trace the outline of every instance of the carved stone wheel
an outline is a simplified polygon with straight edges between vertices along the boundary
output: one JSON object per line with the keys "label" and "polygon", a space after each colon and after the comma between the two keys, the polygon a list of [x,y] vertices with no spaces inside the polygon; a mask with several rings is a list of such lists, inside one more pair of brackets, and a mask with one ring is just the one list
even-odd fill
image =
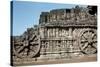
{"label": "carved stone wheel", "polygon": [[40,47],[39,41],[39,37],[38,37],[35,35],[34,35],[31,37],[30,38],[27,34],[24,39],[20,42],[18,42],[14,43],[13,48],[13,50],[16,56],[20,58],[30,58],[36,56],[39,51]]}
{"label": "carved stone wheel", "polygon": [[81,35],[80,38],[81,36],[80,41],[80,45],[79,43],[81,51],[86,54],[93,54],[97,52],[97,36],[96,31],[92,30],[85,30],[84,33],[83,31]]}

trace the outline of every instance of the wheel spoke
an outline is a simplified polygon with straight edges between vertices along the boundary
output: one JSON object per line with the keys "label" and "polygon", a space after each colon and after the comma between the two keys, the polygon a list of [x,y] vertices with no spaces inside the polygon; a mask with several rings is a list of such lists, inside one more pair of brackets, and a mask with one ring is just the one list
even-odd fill
{"label": "wheel spoke", "polygon": [[22,42],[16,42],[18,43],[14,43],[14,45],[22,45],[24,43]]}
{"label": "wheel spoke", "polygon": [[19,53],[22,51],[23,51],[24,47],[23,46],[21,47],[16,51]]}
{"label": "wheel spoke", "polygon": [[30,53],[30,47],[27,52],[27,57]]}
{"label": "wheel spoke", "polygon": [[95,35],[91,38],[93,39],[97,39],[97,36]]}
{"label": "wheel spoke", "polygon": [[81,43],[89,42],[87,40],[81,40]]}
{"label": "wheel spoke", "polygon": [[83,33],[82,38],[86,40],[87,40],[87,39]]}
{"label": "wheel spoke", "polygon": [[82,45],[82,50],[84,50],[88,47],[88,43],[85,43],[83,47]]}
{"label": "wheel spoke", "polygon": [[87,35],[89,36],[90,35],[90,31],[88,29]]}
{"label": "wheel spoke", "polygon": [[91,46],[96,49],[97,49],[97,43],[93,43]]}
{"label": "wheel spoke", "polygon": [[32,42],[29,44],[33,45],[37,45],[39,43],[35,42]]}
{"label": "wheel spoke", "polygon": [[92,36],[95,35],[91,32],[89,32],[88,36],[89,34],[89,39],[92,39]]}
{"label": "wheel spoke", "polygon": [[31,51],[30,47],[31,46],[28,46],[27,57],[30,53],[30,49]]}
{"label": "wheel spoke", "polygon": [[92,34],[91,38],[92,36],[92,40],[93,38],[95,35],[96,34]]}
{"label": "wheel spoke", "polygon": [[33,49],[29,49],[33,52],[35,52],[35,50]]}
{"label": "wheel spoke", "polygon": [[15,49],[18,49],[22,46],[17,45],[15,45]]}
{"label": "wheel spoke", "polygon": [[31,36],[29,40],[33,40],[35,36],[36,35],[32,35],[32,38]]}
{"label": "wheel spoke", "polygon": [[92,49],[90,45],[86,48],[88,49],[85,49],[85,52],[89,54],[93,53],[92,52],[91,49]]}
{"label": "wheel spoke", "polygon": [[25,51],[26,54],[24,55],[28,56],[28,50],[30,49],[26,48]]}
{"label": "wheel spoke", "polygon": [[37,38],[33,39],[36,41],[39,39]]}

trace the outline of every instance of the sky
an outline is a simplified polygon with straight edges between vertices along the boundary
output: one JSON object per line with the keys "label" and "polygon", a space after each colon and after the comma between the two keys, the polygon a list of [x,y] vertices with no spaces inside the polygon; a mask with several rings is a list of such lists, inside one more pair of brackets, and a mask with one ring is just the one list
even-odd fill
{"label": "sky", "polygon": [[34,25],[38,25],[39,21],[39,19],[41,12],[47,12],[48,10],[48,12],[53,9],[69,8],[72,8],[76,6],[75,4],[65,4],[51,3],[36,2],[34,2],[28,1],[30,2],[26,1],[13,1],[13,22],[12,20],[13,24],[13,27],[12,25],[13,31],[12,32],[14,36],[18,36],[24,33],[25,30],[27,30],[27,28],[34,27]]}

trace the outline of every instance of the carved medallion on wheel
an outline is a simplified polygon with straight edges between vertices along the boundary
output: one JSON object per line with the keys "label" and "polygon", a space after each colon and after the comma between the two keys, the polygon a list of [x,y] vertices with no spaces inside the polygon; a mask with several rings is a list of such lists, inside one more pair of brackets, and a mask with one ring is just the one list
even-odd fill
{"label": "carved medallion on wheel", "polygon": [[84,32],[83,30],[80,36],[80,40],[78,41],[81,43],[79,43],[81,51],[85,54],[93,54],[97,52],[97,34],[95,30],[85,30]]}
{"label": "carved medallion on wheel", "polygon": [[37,35],[33,35],[30,37],[29,35],[25,35],[25,36],[22,41],[13,43],[13,50],[16,56],[20,58],[30,58],[36,56],[39,51],[40,47],[39,41],[39,37]]}

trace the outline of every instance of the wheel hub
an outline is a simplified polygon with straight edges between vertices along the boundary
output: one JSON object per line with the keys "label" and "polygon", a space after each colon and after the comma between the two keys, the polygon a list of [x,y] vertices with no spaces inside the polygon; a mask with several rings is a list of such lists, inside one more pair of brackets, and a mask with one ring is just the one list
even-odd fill
{"label": "wheel hub", "polygon": [[28,40],[23,42],[25,43],[23,44],[25,48],[26,47],[29,46],[29,41]]}

